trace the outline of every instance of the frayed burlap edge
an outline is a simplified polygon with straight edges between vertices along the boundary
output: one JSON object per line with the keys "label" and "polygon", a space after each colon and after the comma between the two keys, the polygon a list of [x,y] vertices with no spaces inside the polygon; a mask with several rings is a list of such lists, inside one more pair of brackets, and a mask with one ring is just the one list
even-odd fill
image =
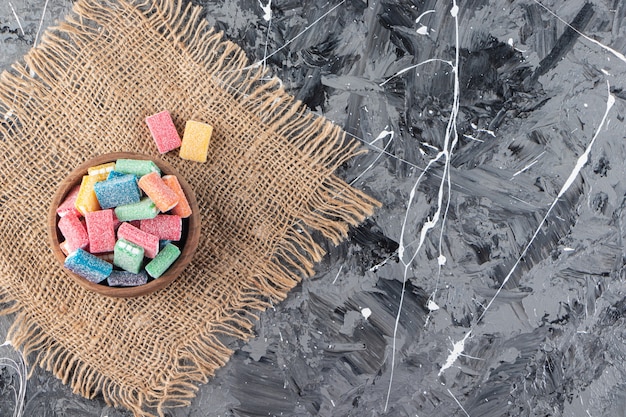
{"label": "frayed burlap edge", "polygon": [[[230,91],[247,110],[264,115],[264,122],[300,150],[304,159],[325,171],[326,179],[323,184],[302,208],[299,218],[285,233],[284,241],[276,247],[274,256],[259,273],[250,278],[249,294],[241,294],[238,300],[232,299],[219,328],[206,328],[193,343],[178,352],[170,352],[182,364],[167,380],[147,391],[125,385],[108,377],[95,367],[82,361],[39,326],[22,306],[23,292],[20,288],[0,289],[0,301],[6,306],[0,314],[16,314],[7,338],[35,364],[51,372],[80,395],[91,398],[100,393],[108,404],[128,408],[137,416],[164,415],[164,408],[189,405],[197,390],[197,383],[205,383],[215,370],[225,364],[232,352],[218,339],[218,333],[246,340],[254,335],[252,330],[257,317],[254,311],[261,311],[284,298],[303,276],[312,276],[314,264],[322,259],[324,252],[307,229],[316,230],[336,244],[345,238],[350,225],[356,225],[372,214],[378,202],[340,180],[332,174],[343,163],[362,152],[357,141],[349,140],[339,127],[308,112],[306,108],[283,91],[277,79],[266,79],[267,75],[259,66],[250,66],[246,56],[238,46],[222,39],[222,34],[214,32],[201,17],[202,9],[178,0],[161,0],[132,3],[79,0],[74,7],[72,16],[44,36],[41,44],[25,57],[26,66],[15,65],[11,73],[4,73],[0,85],[0,101],[10,108],[11,99],[18,91],[25,95],[32,94],[30,83],[38,83],[52,89],[57,71],[63,71],[76,52],[68,48],[67,38],[94,36],[93,23],[105,24],[119,13],[140,13],[146,24],[159,31],[167,40],[183,50],[226,90]],[[0,124],[0,133],[7,137],[14,130]],[[259,293],[266,295],[266,299],[259,299]]]}

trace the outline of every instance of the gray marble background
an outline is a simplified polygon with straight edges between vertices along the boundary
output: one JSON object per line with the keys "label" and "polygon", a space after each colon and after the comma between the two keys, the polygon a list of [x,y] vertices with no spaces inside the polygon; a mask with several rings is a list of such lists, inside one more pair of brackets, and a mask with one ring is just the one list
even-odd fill
{"label": "gray marble background", "polygon": [[[206,10],[205,18],[257,61],[268,55],[267,64],[291,92],[314,110],[339,124],[371,151],[343,167],[338,174],[382,201],[385,206],[338,247],[327,246],[328,256],[317,266],[317,274],[294,289],[286,301],[261,315],[253,341],[231,344],[237,352],[209,383],[201,386],[192,406],[168,413],[176,417],[223,416],[626,416],[626,379],[624,243],[625,160],[624,125],[626,65],[625,4],[618,0],[470,0],[459,3],[457,35],[453,1],[273,0],[271,25],[263,18],[265,2],[197,0]],[[68,0],[0,0],[0,71],[32,49],[40,34],[72,9]],[[130,416],[129,412],[107,407],[100,398],[88,400],[75,395],[50,374],[36,368],[27,386],[24,416]],[[0,368],[0,415],[12,415],[16,374],[7,366]],[[458,142],[453,149],[445,134],[449,122],[458,129]],[[11,317],[0,318],[0,342],[4,339]],[[609,90],[616,101],[603,121]],[[460,48],[458,71],[438,59],[455,63],[456,46]],[[1,355],[18,358],[10,348],[2,347]],[[583,167],[577,164],[581,155],[589,155]],[[435,226],[419,240],[433,218]]]}

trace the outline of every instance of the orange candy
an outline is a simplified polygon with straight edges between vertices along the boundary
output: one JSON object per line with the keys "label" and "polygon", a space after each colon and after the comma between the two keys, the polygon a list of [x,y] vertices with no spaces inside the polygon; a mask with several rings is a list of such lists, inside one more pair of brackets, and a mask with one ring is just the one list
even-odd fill
{"label": "orange candy", "polygon": [[180,184],[176,176],[172,175],[166,175],[162,177],[162,179],[168,187],[174,191],[178,198],[178,203],[172,210],[172,214],[176,215],[182,218],[187,218],[192,214],[192,210]]}
{"label": "orange candy", "polygon": [[152,172],[141,177],[138,182],[139,186],[154,203],[161,212],[166,212],[175,207],[178,203],[178,197],[172,189],[168,187],[157,172]]}

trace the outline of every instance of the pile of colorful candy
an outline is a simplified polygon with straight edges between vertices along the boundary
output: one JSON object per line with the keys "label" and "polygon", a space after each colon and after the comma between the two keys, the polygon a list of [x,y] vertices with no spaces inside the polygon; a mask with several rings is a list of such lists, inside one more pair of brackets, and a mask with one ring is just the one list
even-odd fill
{"label": "pile of colorful candy", "polygon": [[[183,219],[191,215],[191,208],[177,177],[173,175],[161,175],[161,170],[153,161],[140,159],[116,159],[118,160],[88,168],[80,183],[69,192],[56,210],[58,217],[57,228],[65,240],[60,243],[60,249],[66,255],[64,267],[92,282],[123,287],[142,285],[163,275],[181,254],[180,248],[172,242],[180,242],[183,232]],[[179,156],[183,159],[205,163],[213,127],[197,121],[187,121],[182,141],[169,112],[164,111],[145,118],[146,122],[160,154],[180,148]]]}
{"label": "pile of colorful candy", "polygon": [[95,283],[102,283],[111,286],[135,286],[147,283],[150,278],[158,278],[171,266],[181,253],[180,249],[173,243],[181,240],[183,219],[191,216],[191,208],[176,176],[172,175],[161,175],[161,171],[153,161],[134,159],[117,159],[119,160],[89,168],[81,183],[73,188],[56,210],[59,217],[57,227],[65,239],[60,246],[66,257],[64,265],[67,269]]}

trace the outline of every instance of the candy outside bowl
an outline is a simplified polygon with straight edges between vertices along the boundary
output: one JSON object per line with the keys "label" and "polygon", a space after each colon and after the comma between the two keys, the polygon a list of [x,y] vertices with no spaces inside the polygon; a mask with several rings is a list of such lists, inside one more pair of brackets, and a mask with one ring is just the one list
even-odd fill
{"label": "candy outside bowl", "polygon": [[[61,268],[70,278],[86,289],[105,296],[126,298],[142,296],[164,288],[172,283],[183,271],[191,261],[198,246],[201,228],[198,204],[192,189],[185,179],[169,164],[157,158],[142,154],[129,152],[117,152],[98,156],[83,163],[75,169],[62,181],[53,197],[48,215],[48,232],[51,249]],[[161,170],[164,175],[174,175],[178,180],[192,210],[192,214],[187,218],[182,219],[182,235],[180,241],[176,242],[181,250],[181,254],[165,273],[158,278],[149,280],[146,284],[128,287],[116,287],[103,283],[94,283],[64,267],[66,256],[61,249],[60,244],[64,239],[57,225],[59,220],[56,210],[75,185],[79,185],[83,176],[88,174],[88,168],[94,166],[116,161],[118,159],[125,159],[148,160],[153,161]]]}

